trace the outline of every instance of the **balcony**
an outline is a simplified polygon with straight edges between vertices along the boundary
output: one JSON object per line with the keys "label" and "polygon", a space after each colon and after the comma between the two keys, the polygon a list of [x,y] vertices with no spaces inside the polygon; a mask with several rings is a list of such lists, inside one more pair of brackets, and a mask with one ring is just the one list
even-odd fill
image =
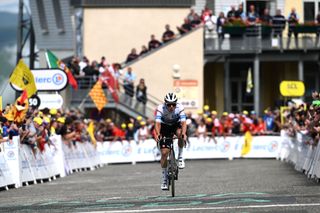
{"label": "balcony", "polygon": [[206,29],[204,42],[205,52],[209,54],[230,54],[259,53],[265,51],[281,51],[279,52],[294,50],[306,51],[313,50],[320,50],[320,41],[316,34],[320,32],[320,25],[306,26],[308,25],[298,25],[293,28],[293,32],[298,34],[297,40],[292,33],[291,40],[287,35],[287,31],[280,30],[282,31],[277,34],[278,26],[270,26],[258,24],[254,26],[233,26],[223,27],[225,39],[218,38],[216,31],[209,32]]}

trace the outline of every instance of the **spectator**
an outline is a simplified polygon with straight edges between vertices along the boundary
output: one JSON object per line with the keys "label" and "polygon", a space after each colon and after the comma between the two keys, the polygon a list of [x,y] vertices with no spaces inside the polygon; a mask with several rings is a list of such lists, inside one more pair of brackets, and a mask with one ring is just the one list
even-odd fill
{"label": "spectator", "polygon": [[184,22],[181,26],[182,27],[177,26],[177,29],[181,35],[182,35],[192,30],[192,25],[191,25],[189,20],[186,18],[185,17]]}
{"label": "spectator", "polygon": [[175,33],[170,29],[170,25],[168,24],[166,24],[165,27],[165,31],[162,36],[162,41],[165,43],[174,39],[175,37]]}
{"label": "spectator", "polygon": [[137,84],[136,91],[136,98],[138,102],[138,103],[142,103],[143,105],[143,112],[145,112],[145,107],[147,100],[147,88],[145,84],[145,80],[142,78],[141,78],[138,85]]}
{"label": "spectator", "polygon": [[204,121],[204,119],[201,119],[199,122],[199,124],[196,131],[196,136],[199,138],[203,138],[205,139],[207,135],[207,130],[206,125]]}
{"label": "spectator", "polygon": [[195,12],[194,17],[192,21],[190,21],[190,23],[192,26],[192,28],[195,28],[199,26],[200,24],[201,26],[201,20],[198,14],[196,13]]}
{"label": "spectator", "polygon": [[209,17],[208,15],[205,21],[205,24],[206,28],[209,32],[213,32],[215,29],[217,21],[217,17],[211,13],[210,12]]}
{"label": "spectator", "polygon": [[211,13],[212,15],[212,10],[208,8],[210,7],[206,6],[204,10],[202,11],[201,18],[202,22],[205,23],[205,21],[210,15]]}
{"label": "spectator", "polygon": [[137,53],[136,49],[134,48],[132,48],[130,53],[129,53],[127,57],[126,62],[127,63],[134,60],[138,58],[139,56]]}
{"label": "spectator", "polygon": [[134,125],[131,123],[130,123],[126,126],[128,126],[125,136],[126,140],[129,141],[133,140],[134,138]]}
{"label": "spectator", "polygon": [[222,41],[223,43],[224,37],[223,26],[226,22],[226,19],[223,12],[221,12],[220,11],[219,16],[217,19],[217,31],[219,40],[220,48],[221,46]]}
{"label": "spectator", "polygon": [[279,9],[277,9],[276,14],[272,19],[273,30],[274,32],[274,37],[277,37],[279,40],[280,46],[282,49],[282,33],[285,27],[285,23],[286,23],[285,17],[281,14],[281,10]]}
{"label": "spectator", "polygon": [[87,65],[88,67],[90,63],[88,58],[85,56],[84,56],[82,60],[82,61],[79,62],[80,71],[79,75],[81,76],[85,76],[84,75],[83,69],[87,67]]}
{"label": "spectator", "polygon": [[231,8],[230,12],[229,10],[227,14],[228,22],[233,22],[236,18],[236,11],[235,6],[232,5]]}
{"label": "spectator", "polygon": [[153,49],[155,49],[161,46],[161,42],[154,37],[156,36],[152,34],[151,37],[151,39],[148,44],[149,51]]}
{"label": "spectator", "polygon": [[105,56],[102,56],[99,64],[98,65],[100,69],[100,67],[104,67],[108,64],[107,63]]}
{"label": "spectator", "polygon": [[143,141],[149,138],[150,137],[150,133],[145,121],[141,121],[140,124],[140,128],[138,130],[138,138],[139,144],[142,140]]}
{"label": "spectator", "polygon": [[274,117],[271,110],[270,109],[266,109],[268,110],[265,110],[265,115],[263,119],[266,124],[266,131],[268,132],[272,132],[274,130],[275,126]]}
{"label": "spectator", "polygon": [[132,69],[133,68],[129,67],[127,69],[126,75],[125,73],[123,85],[125,91],[125,95],[128,97],[125,99],[129,101],[127,103],[131,106],[133,95],[134,97],[134,82],[136,77],[134,73],[133,74]]}
{"label": "spectator", "polygon": [[186,18],[190,21],[188,22],[192,22],[194,19],[195,14],[196,14],[193,8],[191,8],[189,13]]}
{"label": "spectator", "polygon": [[267,25],[271,25],[272,23],[272,18],[271,16],[268,8],[265,8],[263,14],[260,19],[262,23],[262,24]]}
{"label": "spectator", "polygon": [[298,47],[298,34],[295,32],[293,32],[293,27],[297,25],[299,21],[299,18],[294,7],[293,9],[292,7],[291,12],[288,17],[288,23],[289,27],[288,31],[288,35],[287,48],[289,48],[291,40],[292,33],[294,34],[296,47]]}
{"label": "spectator", "polygon": [[255,6],[254,5],[250,5],[248,15],[247,13],[247,18],[246,20],[249,25],[254,25],[258,22],[259,18],[259,16],[256,12],[255,10]]}
{"label": "spectator", "polygon": [[73,57],[71,61],[68,65],[68,66],[73,74],[77,76],[81,75],[80,74],[79,58],[77,57]]}
{"label": "spectator", "polygon": [[[243,10],[243,4],[240,4],[237,11],[235,13],[235,19],[238,20],[242,21],[246,21],[246,16]],[[253,4],[252,6],[254,7]]]}
{"label": "spectator", "polygon": [[142,55],[147,53],[148,52],[148,48],[144,45],[142,45],[141,49],[141,53],[140,51],[139,56],[143,56]]}

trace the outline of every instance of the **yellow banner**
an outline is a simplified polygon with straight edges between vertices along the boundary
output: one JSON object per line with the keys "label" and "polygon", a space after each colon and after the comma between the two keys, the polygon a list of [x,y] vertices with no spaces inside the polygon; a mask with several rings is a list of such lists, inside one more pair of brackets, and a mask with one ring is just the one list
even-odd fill
{"label": "yellow banner", "polygon": [[37,90],[35,83],[34,77],[32,73],[28,67],[23,61],[21,58],[20,60],[10,77],[9,81],[13,84],[17,86],[23,90],[25,89],[27,90],[28,98],[32,96]]}
{"label": "yellow banner", "polygon": [[0,109],[2,112],[2,96],[0,96]]}
{"label": "yellow banner", "polygon": [[246,131],[248,132],[245,132],[244,138],[245,142],[243,146],[242,147],[241,156],[243,156],[247,154],[251,151],[252,141],[252,136],[250,132],[251,131]]}
{"label": "yellow banner", "polygon": [[282,81],[280,84],[280,91],[281,95],[285,96],[286,97],[299,97],[304,95],[305,91],[305,87],[303,82],[301,81]]}
{"label": "yellow banner", "polygon": [[92,120],[89,124],[89,126],[87,128],[87,132],[88,132],[92,142],[95,147],[96,147],[96,140],[94,134],[94,123]]}

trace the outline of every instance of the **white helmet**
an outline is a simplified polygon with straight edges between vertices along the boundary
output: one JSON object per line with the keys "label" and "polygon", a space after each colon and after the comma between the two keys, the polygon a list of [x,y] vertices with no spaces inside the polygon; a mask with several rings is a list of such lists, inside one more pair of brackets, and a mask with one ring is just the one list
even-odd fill
{"label": "white helmet", "polygon": [[177,103],[177,97],[174,93],[168,92],[170,93],[167,93],[164,99],[165,103]]}

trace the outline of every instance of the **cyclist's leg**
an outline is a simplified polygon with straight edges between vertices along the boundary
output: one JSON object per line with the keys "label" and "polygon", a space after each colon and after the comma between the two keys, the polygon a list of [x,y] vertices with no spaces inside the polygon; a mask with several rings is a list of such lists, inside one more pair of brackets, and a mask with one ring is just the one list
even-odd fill
{"label": "cyclist's leg", "polygon": [[[167,166],[168,165],[167,160],[170,150],[170,141],[166,140],[160,140],[159,145],[161,156],[160,162],[162,170],[161,175],[162,178],[161,187],[162,190],[167,190],[168,188],[168,180],[167,173],[168,175]],[[168,126],[164,124],[161,124],[161,128],[160,133],[162,137],[170,137],[170,128],[168,128]]]}
{"label": "cyclist's leg", "polygon": [[166,148],[161,148],[161,158],[160,160],[161,168],[167,168],[167,160],[170,149]]}
{"label": "cyclist's leg", "polygon": [[185,145],[185,141],[181,136],[182,131],[180,126],[178,126],[176,130],[176,135],[178,138],[178,148],[179,146],[178,153],[178,164],[180,169],[183,169],[185,167],[185,163],[183,157],[183,149]]}

